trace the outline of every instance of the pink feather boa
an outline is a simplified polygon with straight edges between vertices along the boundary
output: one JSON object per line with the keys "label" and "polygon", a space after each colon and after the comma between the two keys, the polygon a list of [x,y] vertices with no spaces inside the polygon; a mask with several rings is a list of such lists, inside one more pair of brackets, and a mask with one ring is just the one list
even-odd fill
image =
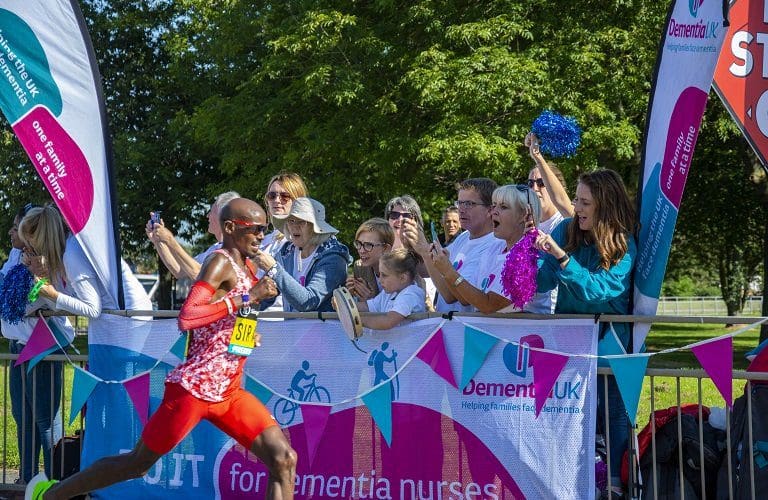
{"label": "pink feather boa", "polygon": [[539,231],[535,229],[526,233],[510,250],[507,256],[501,276],[501,281],[504,295],[508,298],[515,307],[522,310],[527,303],[533,298],[537,288],[536,280],[538,268],[537,264],[538,250],[533,246]]}

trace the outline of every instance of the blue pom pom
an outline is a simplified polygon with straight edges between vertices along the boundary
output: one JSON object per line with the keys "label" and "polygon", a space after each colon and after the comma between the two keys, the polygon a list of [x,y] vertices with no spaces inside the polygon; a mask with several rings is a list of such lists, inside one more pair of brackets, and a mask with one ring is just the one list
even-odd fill
{"label": "blue pom pom", "polygon": [[573,117],[565,117],[550,110],[545,110],[537,117],[532,126],[532,131],[539,139],[541,152],[555,158],[560,157],[572,157],[575,153],[580,144],[581,138],[581,130],[576,121]]}
{"label": "blue pom pom", "polygon": [[33,277],[29,270],[23,264],[18,264],[11,269],[5,277],[0,288],[0,314],[1,318],[11,324],[18,324],[25,315],[26,309],[28,301],[27,297],[32,285]]}

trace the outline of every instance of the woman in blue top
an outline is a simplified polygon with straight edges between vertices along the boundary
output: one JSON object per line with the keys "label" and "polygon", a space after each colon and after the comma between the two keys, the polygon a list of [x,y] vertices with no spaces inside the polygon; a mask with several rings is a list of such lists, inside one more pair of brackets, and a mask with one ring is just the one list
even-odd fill
{"label": "woman in blue top", "polygon": [[283,310],[288,311],[332,311],[331,300],[333,290],[345,283],[349,256],[348,248],[336,239],[337,230],[325,221],[325,210],[322,204],[311,198],[301,197],[294,200],[289,213],[284,215],[273,215],[273,223],[276,229],[283,233],[288,241],[280,250],[274,258],[265,251],[259,251],[253,259],[266,274],[274,280],[283,299]]}
{"label": "woman in blue top", "polygon": [[[580,175],[573,204],[575,216],[560,223],[550,235],[539,233],[535,245],[543,254],[537,279],[539,293],[559,287],[555,313],[588,313],[629,314],[630,278],[637,251],[633,234],[636,226],[636,214],[621,178],[616,172],[606,169]],[[614,376],[609,376],[598,379],[598,421],[605,430],[603,405],[604,383],[608,383],[608,403],[612,485],[620,485],[621,460],[628,443],[629,421]],[[626,352],[629,343],[630,327],[627,323],[602,324],[597,354],[620,354]]]}

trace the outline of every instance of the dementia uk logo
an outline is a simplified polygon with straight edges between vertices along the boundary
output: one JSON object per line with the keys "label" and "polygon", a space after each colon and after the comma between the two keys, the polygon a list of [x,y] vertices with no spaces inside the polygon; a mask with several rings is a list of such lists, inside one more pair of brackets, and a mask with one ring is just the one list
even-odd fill
{"label": "dementia uk logo", "polygon": [[699,8],[703,5],[704,1],[705,0],[689,0],[689,10],[691,14],[694,18],[697,17]]}
{"label": "dementia uk logo", "polygon": [[[543,339],[537,335],[529,335],[521,338],[518,344],[509,344],[503,349],[502,360],[504,365],[514,378],[527,379],[523,381],[509,381],[509,376],[501,375],[498,379],[486,380],[473,378],[461,393],[465,396],[475,396],[473,401],[463,400],[461,404],[463,409],[478,411],[512,411],[535,412],[534,404],[535,390],[532,378],[531,348],[545,348]],[[582,412],[582,381],[564,381],[558,379],[547,398],[553,399],[557,404],[543,406],[542,413],[567,413],[576,414]]]}
{"label": "dementia uk logo", "polygon": [[[669,37],[687,39],[696,39],[701,40],[716,39],[718,36],[718,31],[722,24],[718,21],[705,21],[701,19],[695,22],[681,22],[677,19],[671,18],[669,22],[667,33]],[[699,11],[705,0],[689,0],[689,12],[694,19],[698,17]]]}

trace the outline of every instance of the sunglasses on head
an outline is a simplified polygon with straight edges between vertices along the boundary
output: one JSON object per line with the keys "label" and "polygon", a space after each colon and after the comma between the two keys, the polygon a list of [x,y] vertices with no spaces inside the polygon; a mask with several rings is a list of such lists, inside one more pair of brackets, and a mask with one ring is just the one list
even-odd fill
{"label": "sunglasses on head", "polygon": [[528,179],[527,182],[527,186],[530,188],[534,188],[532,187],[537,186],[540,188],[545,188],[545,184],[542,177],[537,179]]}
{"label": "sunglasses on head", "polygon": [[238,219],[230,219],[229,221],[231,222],[248,233],[256,235],[256,234],[265,233],[269,226],[255,223],[250,221],[246,221]]}
{"label": "sunglasses on head", "polygon": [[286,202],[292,199],[292,197],[288,192],[283,192],[269,191],[266,196],[269,201],[276,201],[279,197],[282,202]]}

